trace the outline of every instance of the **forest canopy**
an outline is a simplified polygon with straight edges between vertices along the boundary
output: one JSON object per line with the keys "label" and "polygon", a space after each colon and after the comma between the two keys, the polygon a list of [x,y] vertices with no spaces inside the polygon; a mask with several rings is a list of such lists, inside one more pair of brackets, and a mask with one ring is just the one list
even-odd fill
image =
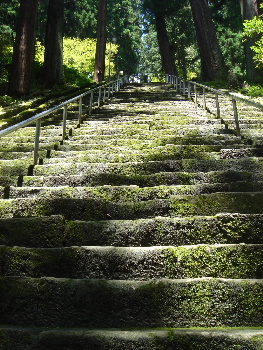
{"label": "forest canopy", "polygon": [[[0,4],[0,82],[1,94],[18,93],[23,82],[16,82],[23,69],[27,80],[21,94],[28,93],[37,86],[59,85],[63,84],[80,85],[93,81],[96,52],[97,34],[99,30],[98,20],[103,2],[106,20],[104,57],[106,64],[103,68],[103,79],[109,79],[121,70],[131,76],[146,76],[153,81],[158,81],[166,74],[178,74],[185,78],[205,81],[218,80],[227,80],[231,84],[240,84],[245,81],[261,82],[262,70],[257,67],[262,60],[262,30],[251,30],[256,27],[263,29],[259,6],[261,1],[245,0],[191,0],[187,1],[177,0],[52,0],[9,0]],[[17,60],[16,52],[22,44],[18,42],[21,25],[28,25],[29,38],[23,64]],[[244,32],[251,37],[244,41]],[[30,19],[25,15],[30,8]],[[48,74],[52,76],[53,80],[47,79]],[[203,31],[209,32],[208,38]]]}

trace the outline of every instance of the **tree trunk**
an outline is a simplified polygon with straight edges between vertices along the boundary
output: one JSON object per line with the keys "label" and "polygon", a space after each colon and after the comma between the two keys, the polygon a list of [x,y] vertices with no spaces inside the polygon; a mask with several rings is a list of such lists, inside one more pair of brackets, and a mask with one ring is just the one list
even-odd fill
{"label": "tree trunk", "polygon": [[214,80],[218,78],[225,78],[227,74],[227,70],[223,60],[223,58],[216,35],[216,33],[212,19],[209,7],[207,0],[190,0],[194,23],[195,24],[197,40],[199,48],[201,63],[202,76],[201,77],[203,81],[210,81]]}
{"label": "tree trunk", "polygon": [[[246,66],[247,80],[250,81],[254,81],[257,76],[259,75],[259,71],[255,66],[254,57],[255,53],[254,52],[251,48],[259,38],[256,34],[254,37],[249,37],[245,42],[245,50]],[[259,6],[262,1],[260,0],[241,0],[240,2],[241,6],[241,10],[242,16],[243,21],[253,19],[254,17],[259,15]]]}
{"label": "tree trunk", "polygon": [[98,83],[102,82],[104,80],[105,74],[105,59],[106,45],[107,35],[106,31],[107,13],[107,0],[100,0],[99,3],[98,25],[96,50],[95,63],[94,80]]}
{"label": "tree trunk", "polygon": [[64,14],[64,0],[49,0],[46,31],[45,44],[44,71],[44,77],[45,85],[49,86],[60,85],[64,84],[63,58],[63,36]]}
{"label": "tree trunk", "polygon": [[161,12],[155,13],[154,12],[156,27],[158,44],[161,57],[162,67],[166,75],[167,74],[177,74],[175,64],[174,51],[172,46],[170,45],[167,31],[166,26],[165,18],[164,14],[160,13]]}
{"label": "tree trunk", "polygon": [[12,68],[9,83],[9,94],[14,95],[21,95],[29,93],[33,82],[34,64],[36,29],[37,16],[38,0],[20,0],[20,6],[18,16],[18,21],[12,64]]}

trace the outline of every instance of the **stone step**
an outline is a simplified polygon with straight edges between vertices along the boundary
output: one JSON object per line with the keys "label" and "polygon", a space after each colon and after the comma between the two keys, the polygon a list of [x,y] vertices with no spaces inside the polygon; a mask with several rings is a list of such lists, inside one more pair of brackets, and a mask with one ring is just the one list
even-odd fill
{"label": "stone step", "polygon": [[263,314],[263,280],[245,279],[222,279],[212,278],[190,279],[179,279],[175,280],[165,279],[145,281],[102,280],[92,279],[37,278],[0,277],[0,304],[1,308],[0,323],[7,325],[28,327],[92,327],[108,328],[143,327],[234,327],[253,327],[262,324]]}
{"label": "stone step", "polygon": [[48,217],[18,218],[0,219],[0,244],[10,246],[35,247],[51,248],[67,246],[117,246],[121,247],[142,246],[148,247],[153,246],[175,246],[197,244],[237,244],[241,243],[254,244],[263,244],[263,214],[226,214],[212,216],[180,217],[171,218],[167,217],[158,217],[150,219],[128,220],[78,221],[65,221],[64,217],[52,215]]}
{"label": "stone step", "polygon": [[[96,143],[96,139],[98,143],[110,143],[118,145],[145,143],[146,142],[160,143],[163,145],[168,143],[173,144],[186,145],[184,144],[197,145],[220,145],[224,146],[229,144],[231,145],[240,143],[246,145],[247,141],[239,138],[234,135],[229,134],[225,134],[201,135],[197,134],[189,136],[178,135],[174,136],[170,135],[165,135],[159,136],[157,132],[156,134],[150,136],[149,138],[147,134],[141,135],[133,135],[132,137],[128,137],[125,135],[119,135],[118,138],[113,138],[109,135],[96,135],[88,133],[83,134],[79,135],[75,135],[73,130],[73,136],[70,137],[70,141],[74,141],[81,143]],[[65,141],[65,145],[71,142]]]}
{"label": "stone step", "polygon": [[143,218],[152,218],[158,216],[169,216],[173,217],[194,216],[210,216],[222,213],[259,214],[262,212],[263,198],[263,192],[230,192],[226,193],[216,193],[196,195],[172,195],[166,199],[150,199],[137,201],[135,196],[128,198],[132,201],[127,201],[128,196],[123,200],[114,200],[114,196],[104,197],[103,194],[92,194],[88,197],[84,198],[62,198],[49,196],[47,197],[33,198],[0,199],[0,218],[24,217],[37,216],[64,215],[67,220],[82,220],[86,221],[101,220],[133,220]]}
{"label": "stone step", "polygon": [[250,245],[240,244],[238,245],[210,245],[146,247],[111,247],[107,246],[52,248],[32,248],[0,246],[1,276],[12,276],[40,278],[45,277],[88,279],[127,280],[143,280],[167,278],[172,279],[195,278],[208,277],[232,279],[263,279],[263,244]]}
{"label": "stone step", "polygon": [[[99,151],[102,152],[121,153],[125,152],[128,155],[135,152],[146,153],[150,152],[152,149],[152,152],[163,152],[161,153],[173,152],[174,155],[179,154],[181,155],[181,157],[191,156],[191,154],[198,155],[202,153],[215,152],[220,152],[223,147],[220,145],[182,145],[164,144],[160,145],[153,142],[149,143],[144,142],[140,142],[126,145],[122,144],[117,145],[115,144],[110,145],[110,144],[97,143],[89,144],[76,143],[69,141],[71,142],[64,142],[63,145],[59,146],[59,150],[55,151],[51,151],[50,157],[60,157],[64,158],[69,157],[69,158],[75,155],[86,153],[95,153]],[[254,150],[263,153],[263,149],[247,147],[245,145],[244,152],[250,150],[251,154]],[[244,149],[240,145],[236,150]],[[60,150],[63,146],[66,150]],[[78,146],[78,150],[73,150]],[[231,149],[236,149],[234,148],[228,148]]]}
{"label": "stone step", "polygon": [[198,349],[201,350],[215,350],[226,349],[233,350],[237,349],[242,350],[260,350],[263,343],[263,333],[262,329],[248,328],[223,328],[219,329],[213,328],[161,329],[113,329],[89,329],[85,328],[75,329],[49,329],[1,326],[0,331],[0,340],[2,350],[11,350],[10,346],[15,350],[35,349],[40,350],[54,350],[61,349],[82,350],[86,349],[93,350],[153,350],[151,349],[166,350],[174,349],[183,350],[187,349],[192,350]]}
{"label": "stone step", "polygon": [[152,149],[138,150],[121,149],[113,151],[107,149],[101,150],[89,150],[83,151],[83,145],[70,145],[67,152],[53,152],[54,158],[46,158],[42,161],[44,165],[50,164],[81,163],[79,162],[92,163],[116,163],[139,162],[174,160],[178,160],[183,159],[187,156],[188,159],[205,159],[209,160],[220,159],[220,154],[213,152],[203,152],[200,150],[193,150],[188,152],[180,149],[176,150],[171,147],[153,147]]}
{"label": "stone step", "polygon": [[[34,149],[34,144],[33,142],[25,143],[13,143],[12,139],[10,142],[6,142],[2,145],[1,143],[0,145],[1,153],[5,154],[4,155],[8,154],[8,152],[30,152],[32,153]],[[54,140],[54,142],[44,142],[40,143],[39,148],[42,151],[51,150],[58,146],[59,144],[59,142]]]}
{"label": "stone step", "polygon": [[25,176],[19,179],[16,177],[0,177],[0,186],[17,186],[20,182],[20,186],[35,187],[50,187],[69,186],[73,187],[86,186],[98,186],[109,185],[116,186],[127,185],[148,186],[146,187],[165,185],[195,185],[207,183],[207,184],[224,183],[226,187],[228,183],[237,182],[263,182],[263,175],[261,172],[235,171],[213,171],[208,173],[200,172],[196,173],[176,172],[162,172],[150,175],[125,175],[109,173],[89,173],[85,175],[72,175],[30,176]]}
{"label": "stone step", "polygon": [[[100,173],[117,174],[127,176],[156,174],[162,172],[184,172],[189,173],[219,171],[241,171],[258,172],[262,171],[263,165],[263,158],[243,158],[239,159],[227,159],[205,160],[188,159],[178,160],[155,161],[143,162],[110,163],[90,163],[86,162],[72,163],[60,163],[59,166],[57,164],[39,165],[34,167],[32,174],[37,176],[56,175],[83,175],[91,173]],[[22,174],[27,175],[27,167],[23,165],[21,170],[11,165],[2,168],[0,175],[20,175]]]}
{"label": "stone step", "polygon": [[[135,135],[129,138],[121,134],[116,138],[112,139],[111,135],[100,135],[84,134],[77,136],[69,137],[69,141],[64,140],[62,146],[60,143],[62,136],[52,137],[43,137],[40,141],[40,150],[51,149],[57,148],[61,150],[67,150],[70,145],[75,145],[81,150],[83,149],[103,147],[103,145],[112,146],[110,145],[119,146],[127,146],[133,148],[151,147],[151,145],[156,146],[163,146],[167,144],[186,145],[206,145],[223,146],[225,149],[227,145],[231,145],[236,148],[245,147],[247,140],[241,140],[232,136],[224,139],[219,135],[214,141],[212,138],[199,136],[193,137],[189,141],[189,137],[178,136],[174,137],[168,135],[161,137],[156,136],[149,137],[147,134],[143,135]],[[1,152],[8,154],[8,152],[32,152],[34,147],[34,136],[31,139],[25,137],[23,143],[22,140],[15,142],[15,140],[11,138],[3,142],[0,141]],[[223,135],[227,137],[231,135]]]}
{"label": "stone step", "polygon": [[105,200],[109,202],[136,202],[160,199],[169,199],[173,196],[182,195],[194,195],[211,194],[221,192],[254,193],[263,192],[263,182],[250,182],[234,181],[236,182],[224,183],[185,185],[176,185],[166,186],[166,185],[147,187],[141,187],[134,185],[113,186],[107,185],[92,187],[68,187],[64,186],[56,187],[12,187],[8,188],[8,194],[4,187],[0,188],[0,198],[3,197],[4,191],[6,199],[33,198],[41,198],[53,200],[60,199],[78,199],[101,200]]}
{"label": "stone step", "polygon": [[141,147],[141,149],[135,149],[117,146],[106,147],[100,145],[97,149],[96,146],[91,149],[89,145],[87,147],[82,144],[72,144],[64,147],[64,151],[53,151],[49,152],[48,157],[44,159],[44,164],[79,162],[119,162],[154,161],[159,160],[198,159],[212,159],[231,159],[236,158],[259,157],[263,157],[263,150],[256,148],[241,148],[237,149],[233,148],[224,149],[220,146],[187,146],[169,145],[154,147]]}
{"label": "stone step", "polygon": [[[167,136],[159,137],[157,136],[151,139],[140,138],[139,136],[131,138],[126,138],[125,136],[114,139],[107,137],[99,137],[97,138],[93,135],[87,134],[85,135],[75,136],[69,137],[69,139],[64,142],[63,141],[63,145],[59,145],[59,149],[62,149],[64,145],[67,146],[71,144],[82,144],[86,147],[98,147],[99,145],[102,147],[111,147],[116,146],[136,148],[156,146],[163,146],[167,144],[179,145],[183,146],[190,145],[194,146],[201,145],[214,146],[228,148],[243,148],[251,147],[246,140],[235,138],[229,138],[215,137],[214,140],[208,137],[207,138],[199,136],[193,137],[190,141],[188,137],[175,137]],[[257,148],[261,148],[259,145]]]}
{"label": "stone step", "polygon": [[[158,131],[159,138],[166,135],[177,135],[179,136],[186,135],[198,134],[203,135],[208,135],[224,133],[224,130],[228,130],[222,123],[214,125],[188,125],[188,124],[171,127],[163,128]],[[142,137],[152,138],[153,135],[157,133],[157,130],[146,128],[142,129],[131,127],[127,127],[123,126],[118,128],[110,127],[104,128],[106,129],[101,128],[88,131],[84,128],[74,129],[74,135],[81,135],[93,133],[96,135],[110,135],[116,137],[119,135],[124,135],[127,137],[132,137],[137,134],[138,135],[142,135]]]}

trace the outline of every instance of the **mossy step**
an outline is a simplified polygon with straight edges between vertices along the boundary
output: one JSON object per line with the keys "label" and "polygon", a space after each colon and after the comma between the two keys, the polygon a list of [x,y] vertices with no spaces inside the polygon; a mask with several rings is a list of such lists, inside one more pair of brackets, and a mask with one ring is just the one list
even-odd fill
{"label": "mossy step", "polygon": [[263,279],[263,245],[242,245],[208,245],[157,247],[78,247],[56,248],[32,248],[0,246],[1,276],[7,276],[32,277],[37,278],[46,276],[60,278],[91,278],[113,280],[144,280],[166,278],[173,279],[211,277],[217,278],[254,279]]}
{"label": "mossy step", "polygon": [[141,187],[145,186],[147,187],[165,185],[189,185],[224,183],[226,187],[228,183],[237,182],[263,182],[263,176],[262,172],[234,171],[214,171],[205,173],[203,172],[196,173],[176,172],[162,172],[150,175],[125,175],[110,173],[89,173],[85,175],[72,175],[28,176],[18,179],[18,177],[0,177],[0,186],[15,186],[20,182],[20,186],[35,187],[48,187],[69,186],[73,187],[88,186],[96,186],[111,185],[115,186],[128,185],[136,185]]}
{"label": "mossy step", "polygon": [[[148,143],[144,142],[131,143],[119,145],[113,144],[104,144],[100,142],[97,143],[87,144],[78,143],[70,141],[65,142],[63,146],[66,151],[61,151],[59,146],[59,151],[55,151],[51,152],[51,157],[69,157],[81,155],[90,153],[95,153],[99,151],[109,152],[114,153],[134,153],[139,151],[142,153],[147,153],[150,151],[161,152],[165,153],[170,152],[174,152],[171,154],[179,154],[183,157],[193,154],[198,156],[200,153],[213,152],[218,152],[222,150],[222,146],[218,145],[186,145],[160,144],[153,142]],[[73,150],[77,148],[78,152]]]}
{"label": "mossy step", "polygon": [[[177,136],[187,135],[195,133],[202,135],[210,135],[217,132],[220,133],[224,128],[221,124],[213,126],[203,125],[199,127],[186,124],[185,125],[175,126],[177,127],[164,128],[158,131],[158,136],[169,135],[179,135]],[[84,128],[74,129],[74,135],[80,135],[90,133],[92,132],[96,135],[111,135],[116,137],[116,135],[123,135],[132,136],[137,134],[140,135],[145,135],[152,138],[152,135],[156,134],[158,130],[146,129],[137,129],[133,127],[127,127],[123,126],[122,128],[118,128],[110,127],[103,129],[98,129],[89,131]]]}
{"label": "mossy step", "polygon": [[10,176],[15,177],[13,176],[27,175],[29,166],[33,164],[33,155],[32,158],[18,159],[0,160],[0,176]]}
{"label": "mossy step", "polygon": [[[32,163],[33,156],[33,152],[34,146],[32,146],[31,151],[27,152],[23,151],[18,152],[16,151],[0,151],[0,167],[1,165],[1,160],[17,160],[21,159],[22,160],[30,158],[31,159],[30,162]],[[50,147],[45,147],[45,150],[40,149],[39,153],[39,157],[41,158],[45,157],[47,153],[46,150],[46,149]]]}
{"label": "mossy step", "polygon": [[181,145],[183,146],[188,145],[203,145],[220,146],[225,148],[230,147],[247,147],[248,141],[235,137],[232,135],[223,135],[226,136],[232,136],[223,138],[222,135],[214,135],[214,137],[191,136],[189,137],[180,136],[174,137],[169,136],[165,137],[159,137],[156,135],[150,139],[142,139],[138,136],[134,136],[133,138],[126,138],[125,136],[121,136],[117,138],[105,137],[100,137],[96,138],[96,136],[91,134],[75,136],[73,130],[73,136],[69,137],[69,140],[65,141],[65,144],[72,143],[81,143],[86,145],[90,143],[90,148],[93,145],[100,144],[103,148],[103,145],[108,146],[106,145],[113,146],[111,145],[122,146],[130,146],[135,149],[138,146],[144,145],[148,146],[152,145],[164,145],[168,144]]}
{"label": "mossy step", "polygon": [[253,147],[255,148],[249,147],[242,147],[238,148],[237,147],[233,148],[225,148],[220,150],[220,157],[223,158],[234,158],[253,157],[262,157],[263,155],[263,149],[259,147]]}
{"label": "mossy step", "polygon": [[[1,145],[0,146],[1,154],[2,152],[3,156],[4,158],[8,152],[33,152],[34,148],[34,143],[29,142],[25,143],[15,143],[11,141],[9,142],[7,142]],[[59,142],[54,140],[53,138],[53,142],[46,142],[48,143],[43,142],[39,144],[39,149],[42,151],[50,150],[54,149],[55,146],[58,146]]]}
{"label": "mossy step", "polygon": [[96,122],[84,121],[82,127],[88,130],[93,128],[95,130],[101,129],[105,129],[109,127],[117,128],[121,128],[125,127],[139,129],[151,129],[155,130],[166,129],[172,127],[180,126],[185,125],[212,125],[217,125],[223,123],[218,119],[209,119],[201,118],[197,116],[178,115],[178,112],[173,115],[168,117],[160,117],[153,115],[149,118],[146,119],[142,114],[137,117],[128,117],[122,116],[117,118],[113,118],[103,122],[97,123]]}
{"label": "mossy step", "polygon": [[[32,135],[28,135],[22,136],[24,135],[16,136],[16,132],[13,133],[8,135],[9,136],[1,137],[0,140],[0,145],[1,147],[5,145],[5,143],[10,143],[8,142],[17,143],[21,143],[21,144],[30,142],[34,143],[35,139],[35,133],[32,133]],[[40,143],[42,142],[47,143],[52,142],[57,139],[58,140],[61,138],[62,134],[56,133],[58,134],[54,135],[51,136],[47,134],[48,135],[41,135],[40,133],[40,139],[39,137]],[[54,129],[51,129],[51,133],[52,131]]]}
{"label": "mossy step", "polygon": [[[160,199],[169,199],[173,196],[180,195],[198,195],[222,192],[226,192],[238,193],[242,192],[246,193],[254,192],[252,193],[263,192],[263,182],[236,182],[225,183],[182,185],[178,185],[164,186],[166,185],[147,187],[140,187],[135,185],[125,186],[115,186],[107,185],[92,187],[68,187],[64,186],[58,187],[12,187],[8,188],[8,198],[36,198],[36,197],[53,200],[58,199],[79,199],[100,200],[104,200],[108,202],[133,202],[146,201]],[[4,189],[0,187],[1,195],[3,195]]]}
{"label": "mossy step", "polygon": [[0,219],[0,245],[31,247],[45,247],[47,248],[69,246],[140,246],[206,244],[236,244],[240,243],[259,244],[263,244],[263,214],[219,214],[219,215],[208,217],[203,216],[178,218],[158,217],[151,219],[127,220],[78,221],[65,221],[64,216],[59,216],[24,218]]}
{"label": "mossy step", "polygon": [[82,350],[86,349],[93,350],[150,350],[154,349],[163,350],[170,350],[174,349],[181,350],[208,350],[237,350],[261,350],[263,345],[263,330],[260,328],[221,328],[217,328],[157,329],[109,329],[87,329],[83,328],[77,329],[47,329],[19,327],[1,327],[0,328],[1,350],[31,350],[35,349],[42,350],[63,350],[67,349],[76,350]]}
{"label": "mossy step", "polygon": [[198,195],[182,195],[172,196],[168,199],[157,199],[137,201],[116,201],[101,197],[98,195],[92,195],[88,198],[52,198],[52,196],[35,198],[0,199],[0,217],[3,218],[39,216],[62,215],[69,220],[83,220],[87,221],[94,220],[132,220],[142,218],[152,218],[158,216],[166,216],[175,217],[179,216],[214,215],[221,213],[262,214],[263,196],[262,192],[247,193],[237,192],[230,192],[228,193],[217,193]]}
{"label": "mossy step", "polygon": [[76,144],[71,144],[63,145],[64,150],[52,151],[50,153],[48,159],[44,159],[44,164],[50,164],[60,162],[101,162],[105,161],[114,163],[119,162],[146,161],[184,159],[225,159],[236,158],[259,157],[263,157],[263,150],[256,148],[232,148],[224,149],[220,146],[196,145],[197,146],[187,145],[183,146],[167,144],[163,146],[155,146],[147,147],[146,145],[136,148],[116,146],[95,145],[92,147],[81,144]]}
{"label": "mossy step", "polygon": [[0,176],[0,187],[17,186],[22,184],[23,177],[14,176],[10,176],[6,175],[7,176],[2,175],[4,176]]}
{"label": "mossy step", "polygon": [[85,151],[83,145],[68,145],[68,151],[60,152],[53,151],[53,157],[44,159],[44,164],[69,163],[89,162],[92,163],[104,162],[111,163],[118,163],[150,161],[178,160],[186,158],[189,159],[213,159],[211,160],[220,159],[220,154],[212,151],[202,151],[202,149],[196,149],[192,148],[184,149],[166,146],[153,147],[152,149],[136,150],[132,150],[128,148],[116,149],[91,150]]}
{"label": "mossy step", "polygon": [[[33,174],[37,176],[46,175],[83,175],[91,173],[106,173],[130,176],[139,175],[148,175],[163,172],[184,172],[189,173],[200,172],[223,171],[241,171],[260,172],[263,168],[263,158],[243,158],[239,159],[225,159],[207,160],[185,159],[182,160],[138,162],[114,163],[89,163],[85,162],[75,163],[60,163],[59,166],[56,164],[40,165],[36,165],[33,170]],[[14,166],[10,165],[9,167],[6,166],[1,169],[0,175],[4,175],[8,174],[13,175],[20,175],[22,171],[17,170]],[[23,175],[27,175],[25,171]]]}
{"label": "mossy step", "polygon": [[1,308],[0,323],[16,326],[53,327],[98,327],[102,328],[135,327],[217,327],[221,326],[250,327],[261,326],[263,317],[263,280],[231,279],[219,279],[211,278],[172,280],[166,279],[146,281],[133,281],[84,279],[28,278],[2,277],[0,281],[0,304]]}

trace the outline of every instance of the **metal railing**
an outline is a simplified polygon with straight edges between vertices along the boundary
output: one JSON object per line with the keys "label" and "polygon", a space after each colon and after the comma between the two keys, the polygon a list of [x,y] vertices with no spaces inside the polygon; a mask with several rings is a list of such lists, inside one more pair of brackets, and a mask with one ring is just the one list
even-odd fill
{"label": "metal railing", "polygon": [[[239,112],[237,102],[240,102],[245,105],[254,107],[262,111],[263,111],[263,105],[236,95],[232,93],[212,88],[208,86],[181,78],[173,75],[166,75],[166,83],[172,85],[176,91],[186,96],[190,99],[192,98],[197,105],[201,95],[201,102],[198,104],[202,105],[203,109],[211,111],[213,108],[215,114],[217,118],[221,118],[222,113],[221,108],[222,100],[220,103],[220,96],[224,96],[231,103],[231,107],[232,111],[228,113],[233,116],[233,121],[235,126],[235,130],[236,136],[241,136],[240,120],[239,116]],[[212,108],[208,108],[208,93],[209,91],[210,105]],[[197,93],[199,88],[199,94]]]}
{"label": "metal railing", "polygon": [[[65,140],[67,131],[67,121],[68,105],[78,100],[78,125],[80,125],[83,113],[83,97],[90,95],[88,111],[88,115],[92,115],[92,110],[94,106],[99,107],[116,91],[119,91],[122,86],[127,82],[127,77],[125,76],[116,80],[99,86],[85,92],[62,103],[47,110],[33,116],[24,121],[18,123],[5,129],[0,131],[0,138],[16,131],[31,124],[36,123],[35,130],[35,136],[33,156],[33,165],[37,164],[39,156],[39,143],[41,131],[41,122],[43,118],[60,109],[63,108],[62,125],[62,139],[61,141]],[[96,92],[98,94],[98,98],[97,102],[94,102],[94,96]]]}

